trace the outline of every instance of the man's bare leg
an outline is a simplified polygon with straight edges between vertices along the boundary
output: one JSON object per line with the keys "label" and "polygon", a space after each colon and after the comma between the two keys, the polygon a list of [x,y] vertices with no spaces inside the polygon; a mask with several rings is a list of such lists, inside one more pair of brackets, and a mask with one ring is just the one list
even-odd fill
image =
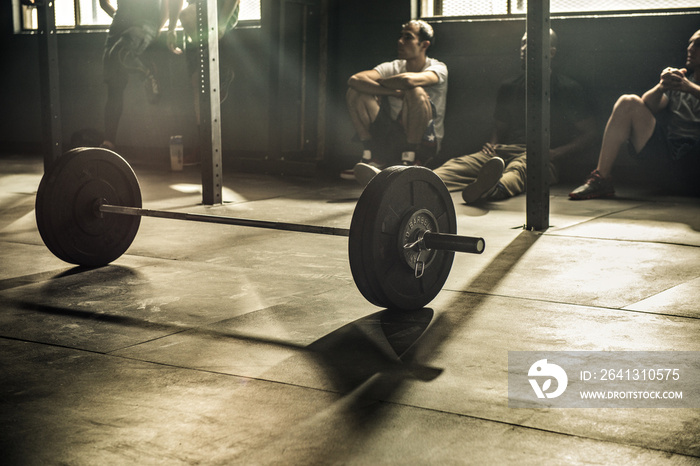
{"label": "man's bare leg", "polygon": [[631,142],[636,151],[641,151],[652,136],[656,122],[655,117],[640,97],[633,95],[623,95],[616,102],[606,126],[599,156],[597,168],[589,176],[585,183],[577,188],[569,194],[570,199],[581,200],[614,196],[615,192],[611,179],[613,165],[622,147],[627,141]]}
{"label": "man's bare leg", "polygon": [[346,100],[351,120],[355,130],[360,140],[364,142],[370,140],[372,137],[369,129],[371,124],[376,118],[380,109],[379,99],[375,96],[361,93],[351,88],[347,90]]}
{"label": "man's bare leg", "polygon": [[609,178],[615,161],[623,144],[630,140],[637,151],[641,150],[650,138],[653,132],[656,121],[654,116],[644,103],[641,98],[635,95],[622,95],[615,104],[604,133],[597,169],[603,178]]}
{"label": "man's bare leg", "polygon": [[404,105],[402,113],[402,123],[406,131],[407,141],[410,145],[417,145],[422,142],[422,138],[428,125],[433,117],[430,99],[426,91],[421,86],[405,91],[404,101]]}

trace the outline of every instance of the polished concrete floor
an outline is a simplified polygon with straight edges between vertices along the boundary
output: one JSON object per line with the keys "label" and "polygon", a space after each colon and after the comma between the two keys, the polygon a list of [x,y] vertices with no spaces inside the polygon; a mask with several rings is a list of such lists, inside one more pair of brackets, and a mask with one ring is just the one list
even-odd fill
{"label": "polished concrete floor", "polygon": [[[454,194],[459,233],[486,237],[487,247],[483,255],[458,254],[445,287],[427,309],[403,314],[378,308],[363,299],[350,276],[346,238],[145,218],[129,251],[107,267],[78,269],[54,257],[42,243],[34,220],[34,201],[42,170],[40,159],[1,157],[0,170],[0,458],[9,465],[229,464],[527,464],[606,464],[623,465],[700,464],[700,408],[511,408],[508,404],[508,351],[700,351],[700,204],[696,198],[672,197],[620,187],[617,199],[573,202],[566,199],[570,186],[554,187],[551,194],[551,227],[544,233],[525,231],[525,198],[469,208]],[[351,182],[226,173],[223,206],[202,207],[197,167],[178,172],[136,166],[146,207],[343,227],[347,227],[361,189]]]}

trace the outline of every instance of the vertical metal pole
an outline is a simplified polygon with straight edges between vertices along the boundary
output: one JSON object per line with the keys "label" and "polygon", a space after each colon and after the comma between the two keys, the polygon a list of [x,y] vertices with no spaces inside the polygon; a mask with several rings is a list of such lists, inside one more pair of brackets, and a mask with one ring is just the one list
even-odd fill
{"label": "vertical metal pole", "polygon": [[39,57],[42,110],[42,119],[44,166],[45,170],[61,155],[62,137],[58,62],[57,39],[54,8],[54,2],[50,0],[45,0],[37,4],[37,12],[39,40]]}
{"label": "vertical metal pole", "polygon": [[527,105],[527,174],[526,227],[531,230],[544,231],[549,227],[549,171],[550,125],[550,33],[550,19],[549,0],[527,2],[527,64],[526,69]]}
{"label": "vertical metal pole", "polygon": [[222,166],[220,93],[217,0],[199,0],[196,5],[197,18],[198,50],[200,70],[200,79],[198,89],[200,104],[200,148],[202,152],[202,202],[206,205],[222,204]]}
{"label": "vertical metal pole", "polygon": [[326,132],[327,128],[326,123],[327,114],[326,110],[327,104],[328,60],[329,14],[329,0],[321,0],[320,25],[320,40],[318,86],[318,105],[317,128],[317,137],[316,160],[321,161],[325,159],[326,145]]}

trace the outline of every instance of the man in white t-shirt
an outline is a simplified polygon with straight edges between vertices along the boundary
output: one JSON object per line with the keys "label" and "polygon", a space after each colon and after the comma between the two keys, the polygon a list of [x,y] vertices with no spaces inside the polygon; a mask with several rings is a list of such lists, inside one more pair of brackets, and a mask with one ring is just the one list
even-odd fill
{"label": "man in white t-shirt", "polygon": [[[361,162],[378,168],[401,163],[408,165],[426,164],[437,154],[444,132],[444,120],[446,101],[448,71],[445,64],[427,56],[427,50],[434,40],[432,27],[424,21],[414,20],[403,25],[397,52],[398,59],[383,63],[370,70],[361,71],[349,78],[346,99],[353,126],[364,149]],[[349,169],[340,174],[343,179],[355,179],[356,169]]]}

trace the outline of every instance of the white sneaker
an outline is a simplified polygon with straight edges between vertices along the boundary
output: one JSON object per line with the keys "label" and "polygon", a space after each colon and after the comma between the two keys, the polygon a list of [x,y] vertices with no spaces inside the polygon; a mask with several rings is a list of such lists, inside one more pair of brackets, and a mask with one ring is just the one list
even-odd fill
{"label": "white sneaker", "polygon": [[[354,167],[342,171],[340,175],[341,179],[350,180],[356,180],[354,172]],[[365,163],[369,164],[373,163],[372,160],[372,155],[370,150],[364,149],[362,157],[360,163]]]}
{"label": "white sneaker", "polygon": [[381,170],[376,164],[358,163],[353,170],[356,181],[362,186],[366,186],[375,176],[381,172]]}

